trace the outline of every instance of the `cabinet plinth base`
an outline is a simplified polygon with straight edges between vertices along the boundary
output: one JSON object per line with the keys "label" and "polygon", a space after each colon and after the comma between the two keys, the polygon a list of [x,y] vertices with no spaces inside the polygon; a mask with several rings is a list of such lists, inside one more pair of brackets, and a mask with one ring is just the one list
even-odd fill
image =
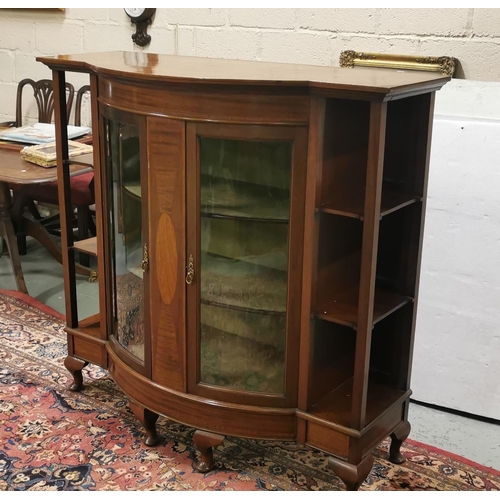
{"label": "cabinet plinth base", "polygon": [[156,430],[156,422],[159,416],[158,414],[132,401],[129,401],[129,407],[138,420],[142,423],[145,429],[145,436],[143,440],[144,444],[148,446],[154,446],[158,444],[160,440],[160,438]]}
{"label": "cabinet plinth base", "polygon": [[372,454],[368,454],[359,464],[352,464],[334,457],[329,457],[328,462],[330,467],[333,471],[344,483],[348,491],[357,491],[361,485],[371,471],[374,462],[374,458]]}
{"label": "cabinet plinth base", "polygon": [[73,382],[69,388],[71,391],[80,392],[83,388],[83,380],[82,369],[89,364],[88,362],[75,358],[72,356],[67,356],[64,361],[64,365],[68,371],[72,374],[73,378]]}
{"label": "cabinet plinth base", "polygon": [[197,449],[201,454],[201,459],[193,465],[200,472],[204,473],[212,470],[214,466],[213,453],[212,448],[221,444],[224,440],[224,436],[204,431],[197,430],[193,436],[193,441]]}
{"label": "cabinet plinth base", "polygon": [[400,449],[402,444],[407,438],[411,430],[410,422],[406,421],[390,435],[391,439],[391,443],[389,453],[389,459],[391,463],[397,464],[401,464],[406,461],[406,457],[401,453]]}

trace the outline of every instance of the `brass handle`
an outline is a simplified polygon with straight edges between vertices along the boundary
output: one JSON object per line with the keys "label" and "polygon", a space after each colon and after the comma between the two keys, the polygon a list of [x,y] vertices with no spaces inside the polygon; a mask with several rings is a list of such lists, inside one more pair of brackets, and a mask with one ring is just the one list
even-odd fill
{"label": "brass handle", "polygon": [[147,244],[144,244],[143,251],[143,259],[141,265],[142,271],[145,273],[149,271],[149,257]]}
{"label": "brass handle", "polygon": [[194,265],[192,253],[189,256],[188,264],[186,267],[187,271],[186,278],[186,282],[189,286],[193,283],[195,275]]}

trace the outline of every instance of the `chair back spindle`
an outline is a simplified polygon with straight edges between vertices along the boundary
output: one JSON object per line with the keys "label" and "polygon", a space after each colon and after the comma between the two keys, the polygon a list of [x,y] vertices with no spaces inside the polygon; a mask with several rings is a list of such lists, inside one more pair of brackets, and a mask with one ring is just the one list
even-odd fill
{"label": "chair back spindle", "polygon": [[75,114],[74,125],[77,126],[81,126],[81,122],[82,104],[83,97],[87,92],[90,93],[90,85],[83,85],[78,91],[76,95],[75,106]]}
{"label": "chair back spindle", "polygon": [[[30,85],[33,89],[34,97],[37,105],[38,115],[38,122],[43,123],[51,123],[54,111],[54,98],[52,80],[48,79],[43,79],[38,81],[28,78],[19,81],[17,92],[16,107],[16,126],[22,126],[22,96],[25,85]],[[68,121],[70,116],[75,92],[73,84],[66,83],[67,103],[67,111]]]}

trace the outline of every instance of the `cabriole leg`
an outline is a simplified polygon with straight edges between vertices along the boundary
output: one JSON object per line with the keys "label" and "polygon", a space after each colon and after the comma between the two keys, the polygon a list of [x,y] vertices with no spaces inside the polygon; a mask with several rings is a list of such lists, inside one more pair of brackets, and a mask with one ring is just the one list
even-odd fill
{"label": "cabriole leg", "polygon": [[204,473],[212,470],[214,466],[213,453],[212,448],[221,444],[224,440],[224,436],[207,432],[205,431],[197,430],[194,435],[193,438],[194,445],[201,454],[201,459],[193,465],[200,472]]}
{"label": "cabriole leg", "polygon": [[402,444],[407,438],[411,430],[411,426],[409,422],[405,421],[390,435],[391,439],[391,442],[389,454],[389,459],[392,463],[397,464],[402,464],[406,460],[405,456],[401,453],[400,449]]}
{"label": "cabriole leg", "polygon": [[333,471],[344,483],[348,491],[357,491],[361,485],[371,471],[374,462],[374,458],[372,454],[370,454],[363,459],[359,464],[352,464],[334,457],[329,457],[329,466]]}
{"label": "cabriole leg", "polygon": [[160,440],[156,430],[156,422],[159,416],[158,414],[132,401],[129,401],[129,407],[137,419],[141,422],[145,429],[145,436],[143,442],[148,446],[155,446]]}
{"label": "cabriole leg", "polygon": [[72,383],[69,388],[71,391],[80,392],[83,388],[83,380],[82,369],[89,364],[88,362],[75,358],[71,356],[67,356],[64,362],[66,369],[72,374],[73,378],[73,385]]}

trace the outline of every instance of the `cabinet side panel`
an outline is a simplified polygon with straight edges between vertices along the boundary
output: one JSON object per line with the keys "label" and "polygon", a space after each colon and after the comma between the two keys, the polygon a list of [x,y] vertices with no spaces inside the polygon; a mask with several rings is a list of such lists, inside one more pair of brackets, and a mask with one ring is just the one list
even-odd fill
{"label": "cabinet side panel", "polygon": [[106,344],[101,341],[79,337],[74,335],[69,335],[72,339],[72,343],[74,351],[74,355],[79,358],[90,361],[104,368],[107,364]]}
{"label": "cabinet side panel", "polygon": [[339,457],[347,458],[349,449],[349,436],[345,435],[338,431],[333,430],[312,422],[307,422],[307,444],[311,446],[333,454]]}
{"label": "cabinet side panel", "polygon": [[185,122],[156,117],[148,117],[147,125],[149,176],[149,198],[148,202],[150,247],[150,299],[152,366],[152,380],[171,389],[183,392],[186,388],[185,367],[185,288],[184,284],[185,252]]}

